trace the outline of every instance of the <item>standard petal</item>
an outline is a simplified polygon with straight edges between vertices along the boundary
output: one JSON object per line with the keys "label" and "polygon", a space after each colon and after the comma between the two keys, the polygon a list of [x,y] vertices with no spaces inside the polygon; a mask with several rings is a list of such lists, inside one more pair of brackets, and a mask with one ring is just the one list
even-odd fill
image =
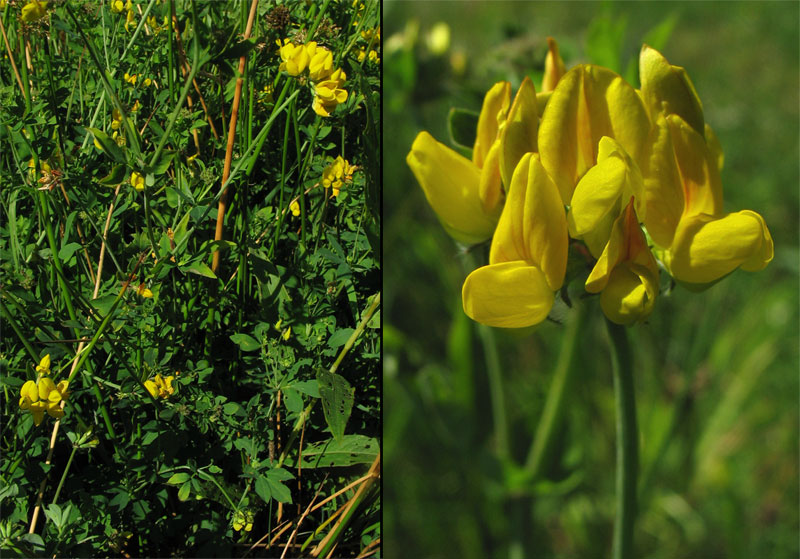
{"label": "standard petal", "polygon": [[545,59],[545,66],[542,87],[542,92],[548,92],[554,90],[560,79],[566,72],[565,65],[560,55],[556,41],[552,38],[548,36],[548,52]]}
{"label": "standard petal", "polygon": [[49,396],[51,391],[55,390],[55,385],[53,381],[48,377],[43,377],[39,379],[37,384],[39,396],[39,399],[43,400],[47,400]]}
{"label": "standard petal", "polygon": [[462,292],[462,300],[465,313],[472,319],[489,326],[508,328],[520,328],[534,325],[543,321],[549,313],[554,301],[554,294],[541,270],[523,261],[516,261],[489,265],[474,270],[465,280]]}
{"label": "standard petal", "polygon": [[674,278],[685,283],[704,284],[712,282],[724,276],[743,265],[750,271],[762,269],[773,257],[773,243],[762,217],[754,212],[747,210],[717,218],[703,214],[684,218],[679,225],[673,244],[667,255],[667,264]]}
{"label": "standard petal", "polygon": [[490,251],[490,264],[520,260],[532,263],[523,227],[525,216],[525,212],[531,154],[525,154],[519,162],[513,174],[508,190],[506,201],[493,236]]}
{"label": "standard petal", "polygon": [[648,232],[655,243],[662,247],[670,247],[674,234],[684,210],[684,194],[680,176],[675,158],[670,129],[664,117],[660,116],[651,131],[642,169],[644,180],[645,198],[647,208],[645,222]]}
{"label": "standard petal", "polygon": [[497,138],[499,126],[498,121],[505,118],[505,114],[510,103],[510,97],[511,87],[509,82],[503,81],[495,84],[485,95],[477,126],[477,133],[473,151],[473,161],[479,168],[483,168],[486,157],[491,147]]}
{"label": "standard petal", "polygon": [[35,381],[29,380],[23,384],[21,391],[21,398],[25,399],[29,402],[35,402],[39,400],[39,395],[37,386]]}
{"label": "standard petal", "polygon": [[500,168],[503,184],[508,186],[517,164],[525,153],[537,151],[538,122],[539,120],[535,88],[530,78],[526,77],[523,81],[509,110],[505,124],[501,131],[500,136],[501,149],[500,154]]}
{"label": "standard petal", "polygon": [[649,133],[650,122],[641,99],[634,89],[618,75],[608,69],[591,65],[580,65],[572,69],[562,77],[547,103],[540,125],[538,143],[543,165],[558,187],[565,205],[569,205],[575,186],[583,175],[597,163],[597,146],[603,136],[614,138],[637,163],[641,160],[643,149]]}
{"label": "standard petal", "polygon": [[552,291],[560,289],[565,276],[569,242],[565,209],[558,190],[543,167],[538,154],[533,154],[529,166],[523,225],[523,233],[531,260],[544,274]]}
{"label": "standard petal", "polygon": [[415,140],[407,157],[407,162],[424,192],[429,203],[436,213],[448,233],[458,241],[468,244],[475,244],[491,237],[497,218],[485,215],[479,196],[480,170],[470,161],[438,142],[428,132],[421,132]]}
{"label": "standard petal", "polygon": [[499,159],[500,155],[500,143],[497,139],[490,149],[487,155],[480,173],[479,192],[479,196],[483,209],[484,214],[489,215],[498,215],[502,207],[503,199]]}
{"label": "standard petal", "polygon": [[667,116],[667,121],[670,128],[675,157],[684,191],[684,215],[707,214],[717,216],[722,215],[723,209],[721,180],[716,155],[711,151],[706,143],[704,136],[697,132],[676,114]]}
{"label": "standard petal", "polygon": [[640,54],[639,64],[642,96],[651,117],[654,121],[659,113],[678,115],[700,134],[704,134],[704,121],[702,105],[695,89],[684,68],[671,65],[662,54],[645,44]]}
{"label": "standard petal", "polygon": [[157,387],[156,383],[151,380],[147,380],[143,383],[148,392],[155,398],[157,398],[159,393],[158,387]]}

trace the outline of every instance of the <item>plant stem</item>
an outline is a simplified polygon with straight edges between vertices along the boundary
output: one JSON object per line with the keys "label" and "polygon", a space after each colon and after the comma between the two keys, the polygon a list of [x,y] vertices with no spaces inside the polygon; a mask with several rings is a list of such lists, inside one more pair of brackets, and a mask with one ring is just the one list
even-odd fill
{"label": "plant stem", "polygon": [[547,464],[549,456],[552,451],[555,433],[559,432],[565,407],[566,397],[568,393],[574,367],[572,366],[576,343],[587,315],[587,304],[576,303],[574,315],[568,323],[564,334],[556,368],[547,397],[528,456],[525,467],[533,482],[542,475],[542,468]]}
{"label": "plant stem", "polygon": [[636,499],[638,464],[638,435],[636,419],[635,394],[633,385],[631,352],[625,328],[606,320],[611,346],[611,356],[616,407],[617,453],[616,478],[617,507],[613,538],[612,557],[616,559],[628,559],[633,557],[633,530],[636,513]]}

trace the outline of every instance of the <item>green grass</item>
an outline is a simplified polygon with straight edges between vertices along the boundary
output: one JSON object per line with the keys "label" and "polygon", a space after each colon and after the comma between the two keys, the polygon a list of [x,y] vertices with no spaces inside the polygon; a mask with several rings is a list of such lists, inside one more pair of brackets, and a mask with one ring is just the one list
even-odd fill
{"label": "green grass", "polygon": [[[380,463],[380,176],[379,65],[366,54],[379,48],[380,5],[376,2],[212,2],[193,0],[134,2],[50,2],[42,19],[22,21],[25,1],[2,2],[4,62],[0,67],[0,277],[2,417],[0,435],[0,546],[3,556],[326,556],[373,556],[381,550],[380,495],[375,472]],[[345,70],[347,97],[322,117],[311,105],[321,90],[306,71],[295,77],[282,70],[277,41],[287,38],[299,46],[314,41],[330,51],[332,67]],[[51,357],[50,378],[70,381],[64,416],[58,421],[46,413],[40,425],[20,405],[21,389],[45,355]],[[350,162],[331,184],[323,184],[338,156]],[[159,378],[171,380],[171,390],[155,391]]]}
{"label": "green grass", "polygon": [[[775,242],[775,258],[762,273],[737,272],[699,295],[679,288],[660,296],[647,323],[630,329],[640,437],[639,515],[634,536],[635,556],[656,558],[693,557],[726,558],[789,557],[798,555],[798,359],[798,167],[798,8],[781,2],[682,3],[439,3],[387,2],[386,96],[385,189],[385,252],[392,256],[385,273],[384,427],[386,548],[388,557],[515,557],[521,548],[530,557],[609,557],[615,510],[615,409],[608,339],[596,304],[574,348],[574,377],[567,398],[564,425],[538,484],[519,485],[501,457],[503,436],[516,463],[526,460],[555,370],[566,327],[548,321],[527,332],[495,331],[508,435],[498,435],[482,331],[462,314],[461,285],[470,268],[439,224],[404,160],[420,129],[448,144],[447,113],[452,106],[478,110],[484,92],[499,79],[510,80],[515,91],[525,74],[541,76],[547,35],[557,39],[567,66],[597,58],[612,60],[626,76],[645,39],[652,43],[675,21],[667,42],[659,47],[671,63],[685,67],[700,95],[707,121],[714,127],[726,154],[722,178],[727,210],[752,209],[763,214]],[[448,52],[437,55],[427,47],[426,36],[438,21],[449,23],[451,38]],[[598,50],[598,36],[611,48]]]}

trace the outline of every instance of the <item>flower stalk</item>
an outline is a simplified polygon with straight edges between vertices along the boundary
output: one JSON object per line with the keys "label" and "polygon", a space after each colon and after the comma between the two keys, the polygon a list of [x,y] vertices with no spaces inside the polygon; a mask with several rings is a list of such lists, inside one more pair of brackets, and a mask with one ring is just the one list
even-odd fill
{"label": "flower stalk", "polygon": [[616,517],[614,527],[612,553],[613,559],[629,559],[633,557],[633,530],[637,510],[638,437],[634,388],[633,384],[631,352],[625,327],[606,319],[611,349],[611,358],[614,383],[617,440],[616,489]]}

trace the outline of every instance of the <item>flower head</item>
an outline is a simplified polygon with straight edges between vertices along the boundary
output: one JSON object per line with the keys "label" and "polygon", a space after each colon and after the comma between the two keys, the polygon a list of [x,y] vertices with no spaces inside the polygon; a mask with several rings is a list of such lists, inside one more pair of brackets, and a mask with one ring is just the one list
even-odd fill
{"label": "flower head", "polygon": [[352,174],[355,168],[346,160],[339,156],[335,160],[323,170],[322,179],[322,185],[326,188],[332,188],[332,196],[337,196],[344,183],[349,182],[352,178]]}
{"label": "flower head", "polygon": [[134,170],[131,174],[130,180],[131,184],[135,190],[139,191],[143,191],[145,186],[145,180],[143,176],[139,173]]}
{"label": "flower head", "polygon": [[25,22],[32,22],[40,19],[45,16],[48,3],[47,1],[35,0],[31,0],[29,3],[22,7],[20,19]]}
{"label": "flower head", "polygon": [[147,379],[144,383],[145,387],[154,398],[161,398],[165,399],[174,393],[174,389],[172,383],[175,377],[171,375],[164,378],[159,374],[156,374],[153,380]]}
{"label": "flower head", "polygon": [[233,523],[234,530],[239,531],[243,529],[248,532],[252,530],[253,526],[254,515],[252,511],[249,510],[245,511],[239,510],[234,514]]}
{"label": "flower head", "polygon": [[300,206],[297,200],[293,200],[290,204],[290,210],[295,217],[299,216],[300,214]]}
{"label": "flower head", "polygon": [[279,67],[279,71],[285,71],[291,76],[298,76],[305,70],[308,65],[310,58],[307,48],[303,45],[296,45],[287,38],[285,38],[282,45],[278,40],[279,52],[282,61]]}
{"label": "flower head", "polygon": [[21,389],[19,405],[22,410],[30,411],[33,416],[35,425],[40,424],[46,411],[51,417],[58,419],[63,417],[62,401],[68,397],[68,383],[65,379],[56,385],[50,378],[44,375],[49,374],[50,358],[47,354],[35,369],[40,376],[38,381],[29,380],[24,383]]}

